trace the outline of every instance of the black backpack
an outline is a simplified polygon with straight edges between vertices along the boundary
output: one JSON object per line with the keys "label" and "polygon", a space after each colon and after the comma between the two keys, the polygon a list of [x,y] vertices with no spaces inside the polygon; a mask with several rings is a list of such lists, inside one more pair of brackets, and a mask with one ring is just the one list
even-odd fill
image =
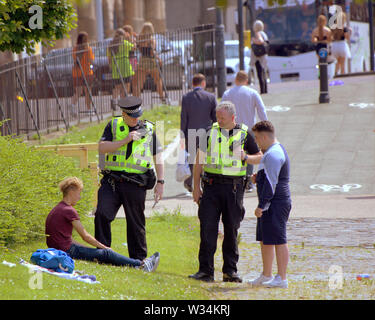
{"label": "black backpack", "polygon": [[269,41],[265,41],[264,44],[258,45],[260,44],[252,44],[252,46],[251,47],[256,57],[260,57],[268,53],[269,45]]}

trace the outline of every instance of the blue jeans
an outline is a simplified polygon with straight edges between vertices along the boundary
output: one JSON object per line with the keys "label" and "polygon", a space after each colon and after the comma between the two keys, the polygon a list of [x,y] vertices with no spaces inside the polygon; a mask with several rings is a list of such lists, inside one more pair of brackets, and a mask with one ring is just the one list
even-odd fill
{"label": "blue jeans", "polygon": [[135,267],[141,265],[141,260],[136,259],[132,259],[124,256],[109,249],[102,249],[90,248],[75,244],[72,244],[70,248],[67,250],[67,254],[73,259],[92,261],[96,260],[101,263],[110,264],[117,266],[128,266]]}

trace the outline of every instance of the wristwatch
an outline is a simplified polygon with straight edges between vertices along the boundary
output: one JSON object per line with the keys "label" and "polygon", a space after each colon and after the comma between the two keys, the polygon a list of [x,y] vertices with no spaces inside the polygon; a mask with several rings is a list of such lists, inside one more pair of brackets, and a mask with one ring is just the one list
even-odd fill
{"label": "wristwatch", "polygon": [[165,182],[162,178],[161,180],[157,180],[157,183],[164,184]]}
{"label": "wristwatch", "polygon": [[246,153],[243,160],[244,161],[246,162],[248,158],[248,155]]}

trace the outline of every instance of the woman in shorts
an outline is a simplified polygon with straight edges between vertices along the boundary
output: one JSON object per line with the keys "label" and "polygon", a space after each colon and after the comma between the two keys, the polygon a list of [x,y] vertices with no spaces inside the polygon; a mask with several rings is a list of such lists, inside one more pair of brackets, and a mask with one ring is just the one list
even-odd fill
{"label": "woman in shorts", "polygon": [[336,27],[332,29],[332,35],[333,39],[332,46],[332,54],[337,60],[335,71],[335,74],[345,74],[345,68],[346,60],[351,58],[351,54],[350,49],[348,43],[350,40],[351,33],[351,29],[346,25],[346,15],[342,12],[337,12],[337,21],[339,22]]}

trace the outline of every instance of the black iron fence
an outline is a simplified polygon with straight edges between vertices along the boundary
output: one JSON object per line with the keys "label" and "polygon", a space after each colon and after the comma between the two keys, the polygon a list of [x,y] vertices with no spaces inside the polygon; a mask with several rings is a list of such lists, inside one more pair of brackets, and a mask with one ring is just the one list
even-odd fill
{"label": "black iron fence", "polygon": [[126,95],[136,95],[142,97],[144,109],[149,109],[161,104],[179,105],[183,94],[190,90],[193,74],[199,72],[205,74],[209,90],[215,91],[215,72],[214,27],[210,25],[202,25],[194,28],[155,34],[151,38],[155,45],[154,50],[149,49],[150,43],[138,37],[137,41],[128,41],[115,42],[111,39],[89,44],[89,47],[79,49],[67,48],[53,50],[44,55],[37,55],[0,66],[0,121],[6,120],[0,128],[2,135],[25,135],[29,138],[42,132],[48,132],[62,128],[69,130],[69,127],[82,121],[100,121],[107,115],[115,112],[116,100]]}

